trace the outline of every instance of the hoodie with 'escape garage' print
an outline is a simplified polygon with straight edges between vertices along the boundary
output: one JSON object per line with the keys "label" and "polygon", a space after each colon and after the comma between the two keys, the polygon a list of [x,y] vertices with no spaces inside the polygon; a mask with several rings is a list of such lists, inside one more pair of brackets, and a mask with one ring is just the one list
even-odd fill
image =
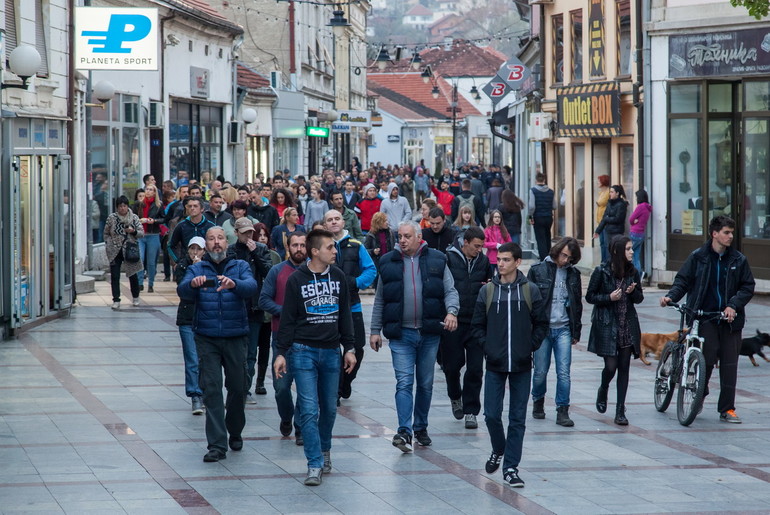
{"label": "hoodie with 'escape garage' print", "polygon": [[342,345],[345,351],[352,350],[354,346],[354,333],[350,305],[350,298],[345,274],[335,266],[331,266],[321,273],[316,273],[310,270],[304,263],[287,280],[276,349],[278,355],[284,355],[294,342],[316,348],[333,349]]}

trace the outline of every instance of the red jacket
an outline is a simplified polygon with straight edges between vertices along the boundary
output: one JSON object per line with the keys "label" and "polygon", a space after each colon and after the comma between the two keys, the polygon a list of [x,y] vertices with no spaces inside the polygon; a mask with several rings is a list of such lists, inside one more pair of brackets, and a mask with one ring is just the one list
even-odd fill
{"label": "red jacket", "polygon": [[432,185],[431,190],[437,199],[437,203],[440,204],[446,216],[451,218],[452,210],[452,204],[455,198],[455,196],[448,191],[442,191],[433,186]]}
{"label": "red jacket", "polygon": [[357,206],[360,211],[361,230],[369,232],[372,218],[375,213],[379,212],[382,200],[377,197],[373,199],[365,198],[358,203]]}

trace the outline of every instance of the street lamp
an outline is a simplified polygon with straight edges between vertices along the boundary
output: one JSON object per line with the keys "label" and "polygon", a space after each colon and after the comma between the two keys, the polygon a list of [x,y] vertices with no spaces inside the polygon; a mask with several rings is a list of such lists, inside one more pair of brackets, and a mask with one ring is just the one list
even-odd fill
{"label": "street lamp", "polygon": [[17,88],[27,90],[29,86],[28,79],[34,75],[40,67],[42,60],[40,54],[34,47],[27,45],[18,45],[10,54],[8,59],[11,72],[18,76],[22,81],[22,85],[1,83],[0,89],[13,88]]}
{"label": "street lamp", "polygon": [[417,70],[419,69],[422,62],[422,59],[419,53],[415,53],[412,59],[411,63],[413,70]]}
{"label": "street lamp", "polygon": [[115,89],[111,82],[102,80],[96,83],[92,91],[92,94],[100,103],[84,103],[85,107],[99,107],[105,110],[106,104],[114,97]]}
{"label": "street lamp", "polygon": [[381,71],[385,69],[387,65],[391,60],[391,58],[386,48],[383,46],[380,50],[378,55],[376,59],[376,64],[379,70]]}
{"label": "street lamp", "polygon": [[431,92],[433,98],[436,99],[438,99],[440,94],[440,91],[437,85],[434,85]]}

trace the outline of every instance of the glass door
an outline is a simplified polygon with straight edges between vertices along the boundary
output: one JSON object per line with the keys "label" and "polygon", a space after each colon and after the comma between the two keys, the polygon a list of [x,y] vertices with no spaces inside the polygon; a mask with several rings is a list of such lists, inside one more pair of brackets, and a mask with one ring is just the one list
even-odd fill
{"label": "glass door", "polygon": [[[742,169],[743,181],[738,183],[744,188],[741,192],[745,224],[741,231],[742,242],[741,249],[748,259],[755,274],[761,277],[770,274],[770,260],[767,255],[770,250],[770,179],[767,172],[770,167],[770,116],[768,117],[746,117],[743,121],[743,134],[744,142],[742,156]],[[758,274],[761,270],[765,274]]]}
{"label": "glass door", "polygon": [[54,297],[53,309],[60,310],[71,308],[73,293],[73,233],[72,210],[71,173],[71,161],[70,156],[57,156],[54,172],[52,203],[49,207],[51,239],[55,250],[54,260],[55,266],[53,287]]}

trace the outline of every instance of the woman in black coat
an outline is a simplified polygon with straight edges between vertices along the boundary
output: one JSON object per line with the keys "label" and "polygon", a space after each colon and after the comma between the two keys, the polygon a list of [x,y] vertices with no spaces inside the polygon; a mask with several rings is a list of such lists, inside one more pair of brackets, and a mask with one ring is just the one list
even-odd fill
{"label": "woman in black coat", "polygon": [[591,276],[586,295],[586,301],[594,305],[588,350],[604,358],[605,365],[602,372],[601,383],[597,394],[596,407],[601,414],[606,411],[609,385],[617,370],[617,399],[615,423],[619,425],[627,425],[628,421],[625,415],[625,401],[628,385],[631,354],[635,358],[639,358],[641,334],[638,318],[634,305],[643,302],[643,294],[640,282],[639,273],[632,264],[633,253],[631,239],[625,236],[615,236],[609,243],[610,259],[595,269]]}
{"label": "woman in black coat", "polygon": [[[610,241],[614,236],[624,234],[625,230],[628,204],[623,186],[621,185],[612,185],[609,191],[609,201],[607,205],[602,219],[594,232],[593,237],[595,240],[604,230],[605,234],[604,240],[608,246]],[[606,255],[603,251],[602,255]]]}

